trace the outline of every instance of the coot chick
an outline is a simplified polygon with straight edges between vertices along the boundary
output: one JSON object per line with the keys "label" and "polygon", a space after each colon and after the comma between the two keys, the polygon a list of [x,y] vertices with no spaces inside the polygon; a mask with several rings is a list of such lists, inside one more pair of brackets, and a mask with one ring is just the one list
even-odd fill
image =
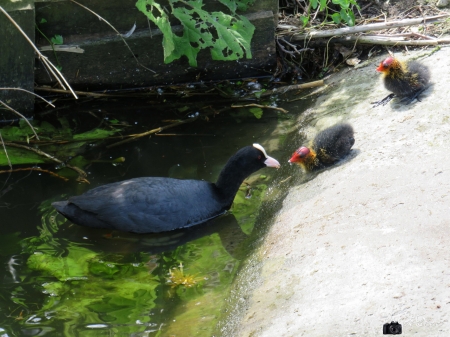
{"label": "coot chick", "polygon": [[294,152],[289,162],[292,163],[296,163],[301,166],[304,171],[311,171],[324,168],[332,165],[347,155],[350,151],[355,142],[353,129],[351,125],[346,123],[340,123],[319,132],[311,143],[309,147],[302,146]]}
{"label": "coot chick", "polygon": [[397,96],[398,97],[407,104],[411,103],[416,98],[426,89],[430,79],[430,73],[428,68],[419,62],[413,60],[406,62],[399,61],[395,58],[390,56],[380,63],[379,67],[376,70],[382,73],[383,78],[383,82],[387,90],[391,91],[392,93],[382,100],[377,102],[372,102],[375,106],[387,104],[391,99]]}
{"label": "coot chick", "polygon": [[222,214],[229,209],[240,186],[246,177],[264,167],[280,167],[279,162],[273,158],[269,157],[263,147],[257,143],[241,149],[230,158],[222,170],[216,183],[197,180],[186,180],[158,177],[142,177],[109,184],[97,187],[79,196],[70,197],[68,201],[60,201],[52,203],[58,212],[74,223],[84,226],[111,229],[129,232],[142,233],[153,233],[167,231],[197,225]]}

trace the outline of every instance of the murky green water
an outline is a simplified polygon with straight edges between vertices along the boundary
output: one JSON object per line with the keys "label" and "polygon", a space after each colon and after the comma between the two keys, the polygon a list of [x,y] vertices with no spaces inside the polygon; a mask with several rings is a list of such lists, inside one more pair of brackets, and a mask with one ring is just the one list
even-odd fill
{"label": "murky green water", "polygon": [[[86,168],[90,185],[77,183],[74,178],[66,182],[46,174],[26,171],[0,175],[0,212],[1,216],[0,261],[2,268],[0,283],[0,336],[213,336],[217,323],[224,313],[224,305],[232,282],[246,254],[257,245],[273,214],[273,205],[279,204],[289,177],[299,169],[286,164],[289,156],[298,145],[296,117],[302,110],[299,102],[282,106],[291,112],[287,115],[271,110],[265,110],[261,119],[257,119],[251,114],[223,113],[205,120],[183,125],[165,132],[172,135],[147,137],[111,150],[101,147],[89,149],[90,164]],[[78,194],[99,185],[140,176],[166,176],[214,181],[229,157],[239,148],[255,142],[263,144],[270,155],[278,159],[283,166],[280,170],[264,169],[251,176],[236,197],[231,214],[191,229],[155,235],[139,235],[90,229],[70,224],[50,206],[51,202]],[[139,132],[161,125],[161,111],[152,111],[151,107],[142,108],[116,104],[96,102],[77,105],[76,110],[80,117],[80,125],[85,122],[88,111],[101,115],[106,112],[110,118],[119,118],[126,113],[134,116],[126,120]],[[104,161],[122,156],[127,160],[123,164],[115,165]],[[167,119],[180,118],[167,111]],[[79,119],[75,115],[67,115],[68,120]],[[55,169],[54,165],[43,165],[42,168]]]}

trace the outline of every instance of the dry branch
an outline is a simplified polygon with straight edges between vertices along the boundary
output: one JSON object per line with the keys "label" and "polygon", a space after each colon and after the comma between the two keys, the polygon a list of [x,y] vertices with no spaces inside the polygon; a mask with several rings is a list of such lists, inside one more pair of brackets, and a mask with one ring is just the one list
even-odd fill
{"label": "dry branch", "polygon": [[[333,39],[332,40],[333,43],[340,43],[344,44],[349,42],[353,43],[355,42],[363,44],[393,45],[408,45],[423,46],[445,44],[450,44],[450,39],[438,39],[416,40],[408,40],[404,38],[398,37],[392,37],[372,35],[373,36],[350,36]],[[329,43],[325,41],[320,42],[315,40],[315,43],[324,44]]]}
{"label": "dry branch", "polygon": [[324,81],[322,80],[317,80],[319,81],[315,81],[302,84],[292,85],[282,87],[271,90],[268,90],[261,94],[261,97],[269,96],[275,94],[281,94],[285,93],[289,91],[296,90],[311,88],[320,86],[324,85]]}
{"label": "dry branch", "polygon": [[443,15],[432,16],[423,18],[419,18],[399,20],[387,22],[370,24],[353,27],[349,27],[337,29],[318,31],[313,31],[306,34],[301,34],[297,35],[291,27],[289,34],[293,36],[291,36],[291,40],[296,41],[300,41],[321,38],[340,36],[345,35],[365,32],[369,31],[389,29],[391,28],[408,26],[428,23],[432,22],[439,21],[450,16],[450,14],[441,14]]}
{"label": "dry branch", "polygon": [[288,111],[284,109],[279,107],[275,107],[258,104],[252,103],[251,104],[239,105],[231,105],[231,108],[237,108],[252,107],[256,107],[264,109],[272,109],[280,111],[284,113],[288,113]]}

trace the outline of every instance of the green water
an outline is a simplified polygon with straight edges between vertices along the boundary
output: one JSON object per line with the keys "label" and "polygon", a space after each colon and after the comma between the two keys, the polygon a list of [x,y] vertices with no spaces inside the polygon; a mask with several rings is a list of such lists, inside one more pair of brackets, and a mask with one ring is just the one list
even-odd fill
{"label": "green water", "polygon": [[[81,184],[72,179],[67,182],[43,173],[28,171],[0,175],[0,205],[2,234],[0,238],[0,336],[212,336],[219,321],[225,314],[225,305],[233,280],[248,252],[256,247],[276,210],[267,206],[278,204],[283,196],[282,182],[299,170],[286,164],[299,139],[296,118],[302,112],[301,104],[281,105],[291,111],[287,115],[273,110],[265,110],[260,120],[250,113],[224,113],[170,130],[170,135],[146,137],[134,142],[108,150],[101,146],[88,145],[79,150],[91,161],[85,168],[91,185]],[[263,144],[269,155],[279,160],[282,165],[281,170],[263,169],[247,179],[238,194],[230,213],[193,229],[155,235],[139,235],[82,228],[67,221],[50,206],[51,202],[82,193],[95,186],[139,176],[166,176],[214,181],[229,157],[239,148],[256,142]],[[150,111],[148,107],[97,102],[87,102],[61,111],[66,120],[81,126],[96,121],[88,112],[128,121],[127,131],[141,132],[161,125],[162,116],[170,120],[180,116],[169,111]],[[119,165],[106,162],[122,155],[126,161]],[[55,171],[55,165],[40,165],[45,169]]]}

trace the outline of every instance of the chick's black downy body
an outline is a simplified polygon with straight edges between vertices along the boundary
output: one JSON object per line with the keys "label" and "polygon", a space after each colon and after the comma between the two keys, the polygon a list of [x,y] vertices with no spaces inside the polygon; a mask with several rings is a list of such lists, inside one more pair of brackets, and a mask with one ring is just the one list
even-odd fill
{"label": "chick's black downy body", "polygon": [[297,163],[306,171],[311,171],[324,168],[332,165],[347,155],[350,151],[355,142],[353,128],[350,124],[344,123],[340,123],[319,132],[309,146],[310,147],[303,146],[296,150],[289,161],[291,163]]}
{"label": "chick's black downy body", "polygon": [[417,61],[412,60],[407,62],[402,62],[392,57],[388,57],[381,63],[377,69],[383,76],[383,82],[387,90],[391,91],[392,93],[384,99],[378,102],[374,102],[375,106],[387,104],[393,97],[398,97],[407,104],[411,103],[416,98],[427,88],[430,78],[430,73],[428,68],[424,65]]}
{"label": "chick's black downy body", "polygon": [[320,164],[324,167],[333,164],[340,159],[346,156],[350,151],[355,142],[353,129],[350,124],[342,123],[343,124],[338,124],[328,128],[318,133],[314,139],[312,146],[315,150],[319,159]]}

